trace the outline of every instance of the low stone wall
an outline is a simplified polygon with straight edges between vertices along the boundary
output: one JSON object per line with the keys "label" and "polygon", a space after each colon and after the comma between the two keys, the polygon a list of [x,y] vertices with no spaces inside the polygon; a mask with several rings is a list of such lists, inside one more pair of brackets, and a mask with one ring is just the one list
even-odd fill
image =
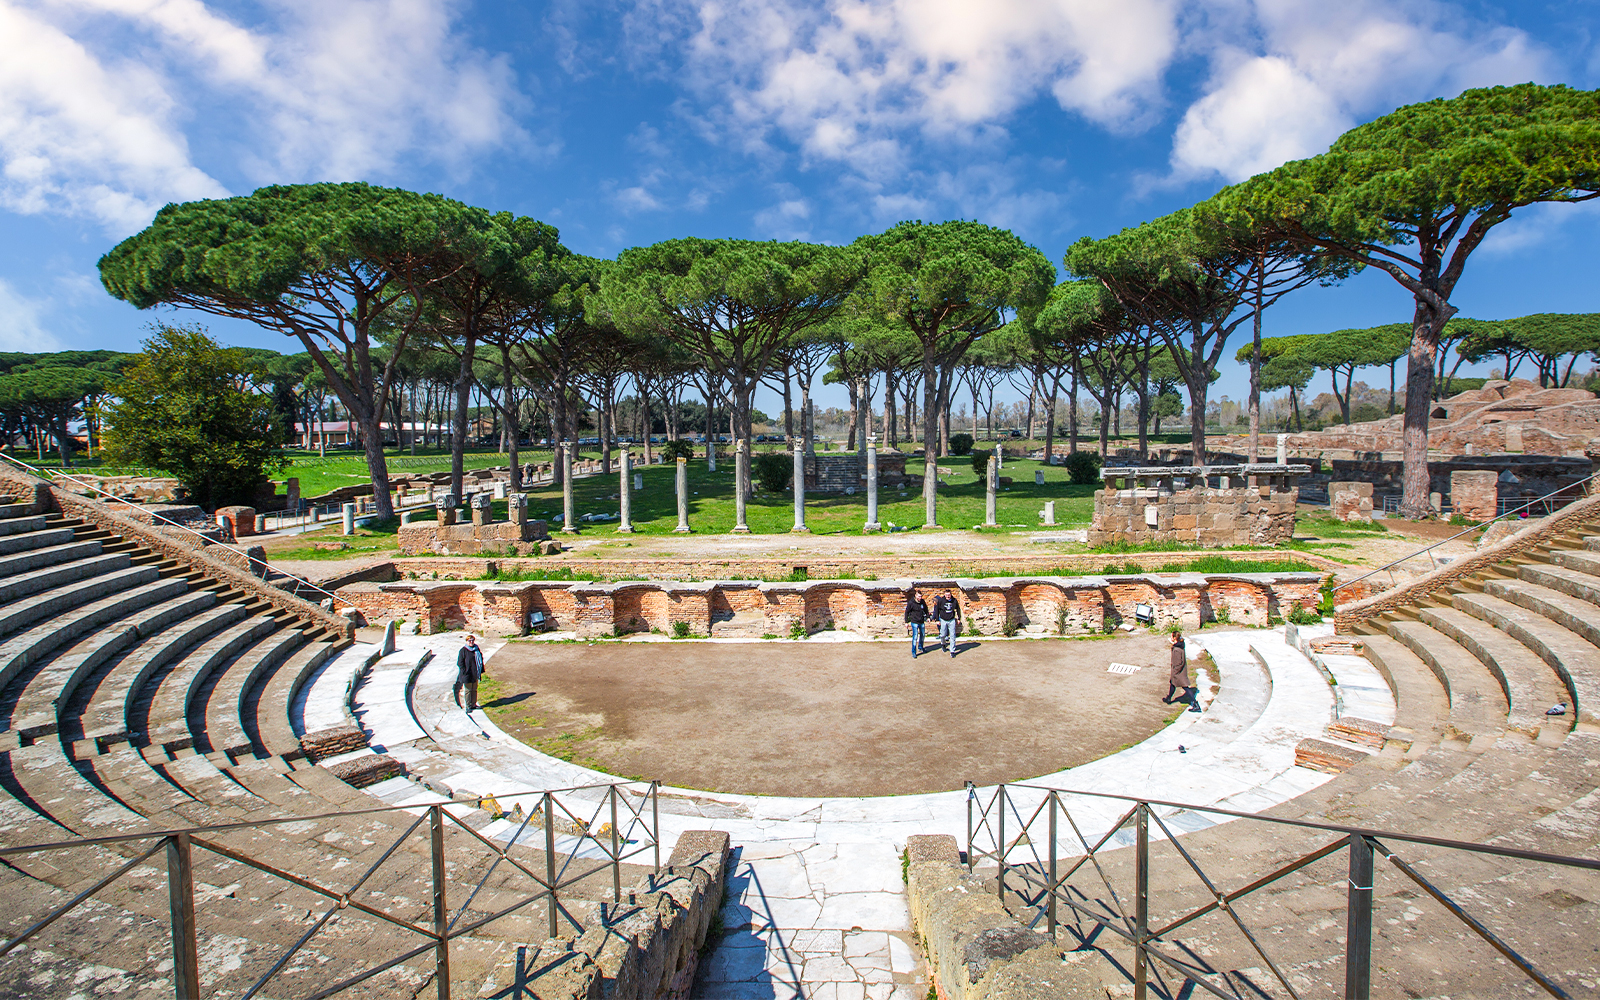
{"label": "low stone wall", "polygon": [[1258,464],[1209,467],[1167,467],[1109,468],[1102,470],[1106,488],[1096,491],[1093,521],[1087,537],[1089,545],[1195,543],[1215,547],[1237,545],[1276,545],[1288,542],[1293,534],[1298,493],[1295,481],[1310,470],[1307,466]]}
{"label": "low stone wall", "polygon": [[[884,639],[903,635],[907,580],[875,581],[826,580],[782,583],[649,581],[602,583],[405,580],[355,583],[337,592],[372,625],[392,620],[417,620],[424,634],[466,628],[497,634],[523,634],[531,612],[541,612],[552,627],[588,638],[654,631],[671,634],[681,622],[695,636],[754,638],[841,629]],[[1193,574],[972,579],[916,579],[916,586],[930,592],[948,589],[956,595],[966,631],[980,635],[1084,635],[1134,622],[1137,605],[1150,605],[1157,626],[1178,623],[1189,629],[1217,619],[1260,626],[1294,606],[1316,607],[1324,573],[1281,574]]]}
{"label": "low stone wall", "polygon": [[599,1000],[602,996],[635,1000],[688,1000],[702,948],[721,903],[729,853],[729,834],[717,831],[687,831],[682,833],[662,873],[644,876],[616,903],[601,903],[599,920],[578,938],[549,938],[533,953],[522,952],[493,971],[477,995],[484,998],[536,997],[542,1000]]}
{"label": "low stone wall", "polygon": [[169,533],[139,522],[115,509],[111,503],[85,499],[45,483],[19,470],[0,462],[0,492],[31,496],[37,512],[55,511],[71,517],[78,517],[103,529],[126,538],[228,585],[347,638],[354,638],[354,626],[350,621],[260,580],[250,572],[250,562],[245,553],[219,545],[197,546],[190,536],[184,537],[174,529]]}
{"label": "low stone wall", "polygon": [[908,837],[907,895],[914,928],[922,942],[939,1000],[1039,1000],[1106,995],[1093,965],[1066,962],[1062,951],[1044,934],[1028,928],[1004,909],[984,877],[967,872],[961,863],[955,838],[948,835],[915,835]]}
{"label": "low stone wall", "polygon": [[[1338,606],[1335,615],[1336,632],[1347,633],[1357,625],[1397,608],[1413,606],[1427,596],[1450,587],[1465,578],[1552,540],[1570,529],[1600,518],[1600,493],[1572,503],[1499,543],[1487,546],[1431,572],[1405,585]],[[1350,591],[1336,592],[1335,597],[1347,597]]]}

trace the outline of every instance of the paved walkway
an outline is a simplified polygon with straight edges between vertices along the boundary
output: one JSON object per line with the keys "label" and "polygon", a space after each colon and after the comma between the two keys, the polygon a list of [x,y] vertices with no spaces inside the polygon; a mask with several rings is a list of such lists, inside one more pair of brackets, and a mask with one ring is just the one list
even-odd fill
{"label": "paved walkway", "polygon": [[[728,830],[738,851],[722,916],[724,935],[704,963],[694,995],[709,998],[884,998],[924,1000],[927,974],[914,947],[898,857],[909,835],[938,832],[965,838],[965,796],[961,791],[873,798],[750,796],[664,788],[661,803],[661,834],[665,851],[685,829]],[[1191,652],[1210,650],[1223,676],[1202,682],[1205,714],[1184,713],[1176,723],[1120,754],[1035,779],[1044,785],[1259,811],[1327,781],[1329,777],[1293,766],[1294,744],[1304,736],[1320,735],[1332,715],[1335,697],[1322,675],[1302,654],[1284,644],[1281,629],[1204,633],[1191,637]],[[358,685],[354,705],[377,745],[398,745],[418,728],[429,734],[453,772],[429,780],[459,793],[492,794],[611,781],[615,778],[537,753],[498,730],[482,713],[464,714],[448,699],[459,636],[403,637],[400,651],[375,666],[372,696]],[[1102,800],[1072,798],[1071,809],[1087,836],[1108,829],[1121,810]],[[410,699],[395,701],[383,673],[411,669],[431,647],[439,653],[420,667]],[[1179,812],[1167,817],[1173,828],[1191,830],[1212,825],[1205,815]],[[511,829],[490,827],[484,833],[509,837]]]}

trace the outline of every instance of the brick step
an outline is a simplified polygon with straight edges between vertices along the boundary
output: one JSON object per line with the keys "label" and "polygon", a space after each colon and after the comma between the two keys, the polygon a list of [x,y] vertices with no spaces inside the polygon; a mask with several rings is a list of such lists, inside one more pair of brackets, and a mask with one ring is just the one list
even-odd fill
{"label": "brick step", "polygon": [[221,629],[247,617],[246,612],[236,605],[214,604],[211,608],[153,635],[119,658],[104,675],[85,684],[87,695],[62,722],[62,732],[72,739],[85,738],[97,740],[103,749],[110,744],[126,742],[135,738],[131,709],[138,693],[152,674]]}
{"label": "brick step", "polygon": [[85,679],[143,640],[210,607],[214,601],[209,595],[181,593],[176,596],[94,631],[90,635],[46,660],[27,680],[22,682],[13,707],[10,694],[20,686],[15,683],[0,700],[0,718],[9,718],[11,728],[30,736],[37,732],[57,733],[63,711]]}
{"label": "brick step", "polygon": [[1480,660],[1442,633],[1421,622],[1385,622],[1389,635],[1406,646],[1430,668],[1444,689],[1449,699],[1448,724],[1469,737],[1489,736],[1497,739],[1505,726],[1507,703],[1499,684]]}
{"label": "brick step", "polygon": [[48,621],[11,637],[0,646],[0,685],[10,685],[23,670],[41,661],[56,650],[101,627],[142,609],[182,595],[186,588],[182,582],[157,580],[153,572],[145,573],[131,569],[106,579],[114,582],[121,576],[125,584],[140,580],[129,589],[123,589],[108,596],[64,611]]}
{"label": "brick step", "polygon": [[[1555,673],[1527,647],[1492,624],[1460,608],[1424,610],[1422,621],[1473,654],[1493,675],[1507,704],[1506,725],[1533,738],[1558,741],[1570,726],[1570,719],[1564,718],[1555,723],[1548,722],[1545,711],[1563,697],[1565,693]],[[1486,612],[1494,610],[1488,604],[1495,599],[1460,595],[1461,605]]]}
{"label": "brick step", "polygon": [[[95,556],[11,576],[0,580],[0,606],[10,605],[73,582],[81,581],[129,567],[132,563],[125,554]],[[13,616],[14,608],[7,608],[7,614],[0,618],[0,636],[16,629],[21,621]]]}
{"label": "brick step", "polygon": [[[131,716],[140,724],[134,727],[143,733],[142,744],[162,746],[170,751],[194,745],[187,723],[188,709],[201,684],[211,672],[225,665],[241,652],[278,628],[274,620],[260,616],[253,616],[228,627],[166,667],[154,673],[135,702],[135,709]],[[147,702],[148,707],[142,714],[137,709]]]}
{"label": "brick step", "polygon": [[255,748],[246,730],[243,718],[244,694],[262,678],[279,669],[296,652],[308,642],[309,636],[298,628],[284,628],[266,637],[209,677],[189,705],[189,726],[198,747],[206,751],[220,751],[234,757],[254,753]]}
{"label": "brick step", "polygon": [[4,534],[0,534],[0,555],[11,555],[68,544],[75,541],[71,529],[42,529],[34,531]]}

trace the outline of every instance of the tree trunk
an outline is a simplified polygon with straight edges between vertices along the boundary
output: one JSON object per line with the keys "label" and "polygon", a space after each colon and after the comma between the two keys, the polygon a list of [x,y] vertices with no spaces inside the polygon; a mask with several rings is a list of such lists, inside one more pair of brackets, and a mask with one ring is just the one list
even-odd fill
{"label": "tree trunk", "polygon": [[[1203,467],[1206,463],[1205,452],[1207,389],[1207,380],[1203,365],[1190,363],[1188,376],[1185,380],[1190,398],[1191,447],[1194,465]],[[1200,353],[1196,349],[1194,356],[1199,358]]]}
{"label": "tree trunk", "polygon": [[1068,419],[1069,455],[1077,453],[1078,429],[1078,401],[1079,385],[1077,369],[1075,365],[1071,371],[1069,398]]}
{"label": "tree trunk", "polygon": [[785,365],[783,371],[783,400],[785,427],[785,439],[788,445],[792,450],[796,440],[794,430],[794,413],[792,408],[791,385],[791,366]]}
{"label": "tree trunk", "polygon": [[935,342],[931,339],[924,341],[922,362],[923,396],[922,430],[925,467],[923,481],[923,492],[925,508],[925,527],[937,527],[937,462],[938,418],[941,411],[939,404],[939,374],[936,369],[936,357]]}
{"label": "tree trunk", "polygon": [[1051,379],[1051,390],[1046,400],[1046,420],[1045,437],[1043,453],[1044,464],[1049,467],[1053,454],[1053,441],[1056,423],[1056,407],[1058,402],[1060,383],[1060,376],[1057,372]]}
{"label": "tree trunk", "polygon": [[885,395],[884,426],[886,438],[885,444],[891,449],[898,449],[899,443],[899,433],[896,406],[897,378],[889,373],[885,373]]}
{"label": "tree trunk", "polygon": [[475,328],[469,320],[459,362],[456,384],[456,399],[451,450],[451,482],[450,491],[458,497],[463,497],[464,467],[464,453],[466,442],[469,399],[472,385],[472,368],[475,352]]}
{"label": "tree trunk", "polygon": [[846,447],[846,451],[857,450],[857,435],[859,423],[860,394],[857,379],[846,379],[846,386],[849,403],[849,420]]}
{"label": "tree trunk", "polygon": [[1410,520],[1430,515],[1430,479],[1427,460],[1428,432],[1433,385],[1434,365],[1440,332],[1456,310],[1447,304],[1440,311],[1419,296],[1416,301],[1413,325],[1413,338],[1409,352],[1403,445],[1403,493],[1399,513]]}
{"label": "tree trunk", "polygon": [[1259,461],[1260,413],[1260,382],[1262,317],[1264,306],[1264,258],[1259,256],[1256,263],[1256,290],[1253,312],[1253,334],[1251,360],[1249,367],[1249,416],[1248,461],[1252,465]]}

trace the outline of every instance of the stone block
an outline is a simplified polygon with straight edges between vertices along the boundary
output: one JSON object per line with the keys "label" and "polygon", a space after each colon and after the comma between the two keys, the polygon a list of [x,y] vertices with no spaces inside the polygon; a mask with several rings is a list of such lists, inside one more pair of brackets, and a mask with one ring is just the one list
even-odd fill
{"label": "stone block", "polygon": [[355,788],[363,788],[405,773],[403,765],[398,761],[384,754],[374,754],[369,756],[365,755],[329,765],[324,765],[326,769],[336,777]]}
{"label": "stone block", "polygon": [[236,538],[251,536],[255,534],[256,512],[254,508],[243,506],[227,506],[218,508],[216,513],[219,523]]}
{"label": "stone block", "polygon": [[1485,521],[1493,519],[1498,514],[1498,478],[1492,470],[1461,470],[1452,472],[1450,477],[1451,505],[1454,513],[1475,521]]}
{"label": "stone block", "polygon": [[1326,773],[1337,774],[1349,769],[1368,757],[1368,753],[1313,738],[1301,740],[1296,749],[1294,764]]}
{"label": "stone block", "polygon": [[1328,725],[1326,731],[1330,737],[1376,750],[1382,750],[1388,737],[1390,726],[1354,717],[1341,717]]}

